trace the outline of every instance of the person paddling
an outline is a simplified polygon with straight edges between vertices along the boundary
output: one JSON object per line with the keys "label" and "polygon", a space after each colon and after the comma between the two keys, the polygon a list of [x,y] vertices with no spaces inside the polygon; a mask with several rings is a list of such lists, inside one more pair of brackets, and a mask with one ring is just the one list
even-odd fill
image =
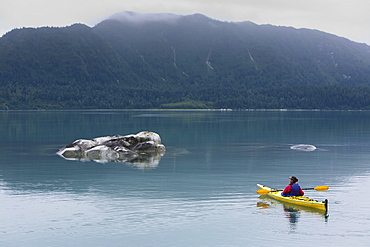
{"label": "person paddling", "polygon": [[290,181],[289,186],[288,184],[282,193],[283,196],[303,196],[304,194],[304,193],[300,186],[297,184],[298,180],[295,176],[291,176],[293,177],[289,177]]}

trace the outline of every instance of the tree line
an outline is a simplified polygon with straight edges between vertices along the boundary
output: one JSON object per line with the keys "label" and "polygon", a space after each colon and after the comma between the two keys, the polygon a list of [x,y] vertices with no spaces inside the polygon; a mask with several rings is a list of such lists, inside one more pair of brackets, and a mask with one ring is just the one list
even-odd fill
{"label": "tree line", "polygon": [[14,86],[0,87],[0,102],[4,110],[21,109],[155,109],[219,109],[223,108],[242,109],[322,109],[345,110],[370,110],[370,88],[364,87],[320,86],[297,86],[280,88],[259,88],[244,90],[229,89],[171,90],[124,89],[118,90],[114,87],[106,88],[103,90],[94,90],[90,88],[75,88],[67,86],[58,87],[54,85],[53,86],[45,87],[39,89],[34,87],[20,87]]}

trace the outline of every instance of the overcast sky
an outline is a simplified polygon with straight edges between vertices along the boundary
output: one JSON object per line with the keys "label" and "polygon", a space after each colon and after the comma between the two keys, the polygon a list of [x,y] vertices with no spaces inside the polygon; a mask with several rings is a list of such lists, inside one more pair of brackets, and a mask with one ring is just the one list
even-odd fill
{"label": "overcast sky", "polygon": [[66,26],[76,23],[83,23],[92,27],[97,23],[115,13],[123,11],[132,11],[152,13],[172,13],[184,15],[200,13],[217,20],[226,21],[251,21],[257,24],[270,24],[280,26],[291,26],[297,28],[303,28],[316,29],[343,37],[358,42],[370,44],[370,0],[244,0],[117,0],[106,0],[102,1],[90,0],[0,0],[0,36],[15,28],[28,27],[55,26]]}

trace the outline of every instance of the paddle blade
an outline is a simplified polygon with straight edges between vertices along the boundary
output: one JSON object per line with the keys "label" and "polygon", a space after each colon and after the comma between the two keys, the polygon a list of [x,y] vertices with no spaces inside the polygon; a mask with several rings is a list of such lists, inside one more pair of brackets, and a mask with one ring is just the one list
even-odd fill
{"label": "paddle blade", "polygon": [[318,186],[314,188],[315,190],[320,191],[325,191],[329,189],[329,186]]}
{"label": "paddle blade", "polygon": [[265,195],[263,194],[268,194],[270,191],[271,190],[259,189],[261,190],[257,190],[256,193],[258,194]]}

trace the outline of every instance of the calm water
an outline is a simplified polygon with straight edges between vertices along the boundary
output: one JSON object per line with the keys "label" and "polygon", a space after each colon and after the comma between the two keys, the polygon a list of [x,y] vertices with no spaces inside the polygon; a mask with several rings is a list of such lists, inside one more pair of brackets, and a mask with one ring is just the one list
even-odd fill
{"label": "calm water", "polygon": [[[301,246],[323,245],[330,246],[367,246],[370,235],[369,191],[370,185],[370,112],[242,111],[223,112],[219,111],[73,111],[13,112],[0,112],[0,246],[52,246],[213,246],[289,246],[292,242]],[[113,162],[106,163],[73,161],[63,159],[55,154],[58,149],[79,138],[90,139],[99,136],[136,133],[143,130],[155,131],[160,135],[167,151],[158,164],[123,163]],[[324,192],[306,191],[306,195],[318,200],[329,199],[329,218],[318,211],[295,208],[257,195],[255,183],[261,183],[277,188],[283,188],[291,175],[297,176],[302,187],[314,187],[318,185],[329,185],[331,190]],[[318,149],[312,152],[295,151],[289,148],[295,144],[314,144]]]}

